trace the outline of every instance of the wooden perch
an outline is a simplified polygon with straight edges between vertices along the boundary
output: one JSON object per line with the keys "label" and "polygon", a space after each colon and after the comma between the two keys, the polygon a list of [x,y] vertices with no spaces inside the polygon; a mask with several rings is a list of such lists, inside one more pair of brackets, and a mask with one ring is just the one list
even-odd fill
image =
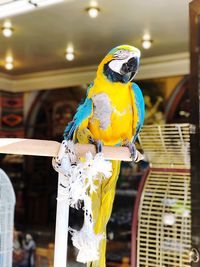
{"label": "wooden perch", "polygon": [[[53,141],[43,140],[31,139],[9,138],[0,138],[0,153],[13,154],[27,155],[52,157],[56,156],[59,150],[60,144],[59,142]],[[130,153],[128,147],[119,147],[103,146],[103,152],[105,159],[115,160],[132,161]],[[78,157],[84,156],[86,152],[90,152],[94,155],[96,154],[96,150],[94,145],[90,144],[76,144],[75,149]],[[138,161],[142,159],[143,157],[140,153]]]}

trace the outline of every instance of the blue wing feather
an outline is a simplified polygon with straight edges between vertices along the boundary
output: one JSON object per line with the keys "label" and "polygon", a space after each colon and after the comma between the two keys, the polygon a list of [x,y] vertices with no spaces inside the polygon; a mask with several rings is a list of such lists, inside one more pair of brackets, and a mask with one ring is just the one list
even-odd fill
{"label": "blue wing feather", "polygon": [[145,107],[143,95],[139,86],[135,83],[132,84],[132,89],[134,93],[135,99],[136,104],[138,112],[138,120],[136,128],[136,133],[135,133],[133,142],[135,142],[140,131],[142,126],[143,126],[145,113]]}
{"label": "blue wing feather", "polygon": [[92,86],[93,86],[93,82],[88,88],[86,98],[84,102],[79,106],[75,115],[73,119],[67,126],[64,131],[64,139],[66,140],[70,140],[73,138],[73,134],[74,132],[81,123],[81,122],[89,117],[92,113],[92,100],[88,98],[88,93]]}

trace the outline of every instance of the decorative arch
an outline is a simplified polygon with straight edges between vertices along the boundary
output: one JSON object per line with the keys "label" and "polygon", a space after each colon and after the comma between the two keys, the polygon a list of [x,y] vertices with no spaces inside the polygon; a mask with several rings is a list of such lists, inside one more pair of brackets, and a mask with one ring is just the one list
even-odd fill
{"label": "decorative arch", "polygon": [[165,112],[166,122],[169,123],[176,123],[174,122],[180,123],[189,122],[189,76],[185,76],[178,84],[173,91],[166,105]]}
{"label": "decorative arch", "polygon": [[[72,88],[49,90],[39,92],[32,105],[29,110],[26,121],[25,128],[26,137],[30,138],[46,140],[55,140],[61,142],[63,137],[62,136],[65,127],[69,121],[71,121],[76,110],[77,106],[84,94],[82,87],[70,87]],[[51,158],[45,157],[37,157],[25,156],[25,164],[26,178],[26,206],[27,204],[26,213],[27,223],[38,225],[48,225],[53,227],[55,218],[55,202],[57,187],[57,173],[52,168]]]}

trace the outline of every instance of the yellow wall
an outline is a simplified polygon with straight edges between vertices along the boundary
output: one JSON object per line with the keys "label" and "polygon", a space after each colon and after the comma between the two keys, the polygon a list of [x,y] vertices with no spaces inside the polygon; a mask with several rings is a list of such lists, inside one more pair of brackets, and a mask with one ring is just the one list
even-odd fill
{"label": "yellow wall", "polygon": [[173,91],[178,84],[183,78],[185,76],[172,76],[174,77],[170,77],[164,78],[154,79],[155,82],[162,83],[164,87],[163,90],[164,88],[164,92],[165,100],[166,100],[170,97]]}

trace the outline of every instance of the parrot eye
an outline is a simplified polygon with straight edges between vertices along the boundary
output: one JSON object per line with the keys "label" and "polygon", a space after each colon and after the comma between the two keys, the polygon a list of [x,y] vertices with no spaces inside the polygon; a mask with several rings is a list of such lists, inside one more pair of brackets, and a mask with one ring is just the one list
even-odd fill
{"label": "parrot eye", "polygon": [[128,51],[124,49],[120,49],[122,50],[118,50],[118,51],[114,53],[114,59],[124,59],[128,58],[130,54],[129,51]]}

